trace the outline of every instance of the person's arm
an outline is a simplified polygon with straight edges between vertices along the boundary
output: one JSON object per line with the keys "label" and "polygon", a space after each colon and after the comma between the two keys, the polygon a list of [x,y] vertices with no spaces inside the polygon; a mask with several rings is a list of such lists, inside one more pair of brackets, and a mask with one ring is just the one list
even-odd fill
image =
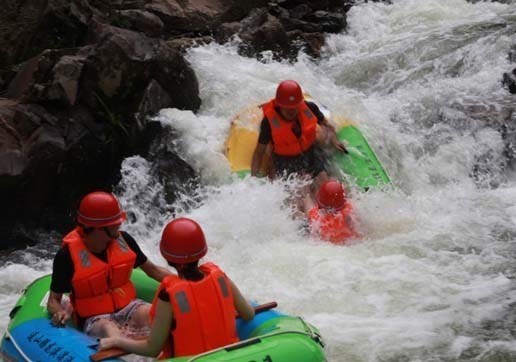
{"label": "person's arm", "polygon": [[61,303],[62,297],[62,293],[56,293],[50,290],[50,293],[47,304],[47,309],[51,316],[51,321],[53,325],[60,326],[64,326],[71,316],[71,312],[62,307]]}
{"label": "person's arm", "polygon": [[342,142],[338,140],[336,130],[334,126],[324,117],[322,123],[321,121],[321,126],[325,128],[326,132],[326,136],[325,137],[328,143],[332,145],[338,150],[346,153],[348,152],[345,146]]}
{"label": "person's arm", "polygon": [[61,302],[63,294],[71,291],[71,281],[73,274],[73,265],[68,248],[61,248],[57,253],[53,261],[52,274],[49,297],[47,303],[47,309],[51,317],[51,322],[57,326],[63,326],[70,319],[72,312],[71,308],[66,309],[62,306]]}
{"label": "person's arm", "polygon": [[161,282],[163,278],[169,275],[172,275],[173,273],[165,268],[157,265],[152,262],[148,259],[141,265],[140,264],[141,269],[150,277],[156,280]]}
{"label": "person's arm", "polygon": [[324,127],[326,127],[328,131],[328,135],[329,143],[334,146],[337,150],[345,153],[349,153],[348,152],[344,143],[338,140],[337,135],[335,129],[332,125],[329,124]]}
{"label": "person's arm", "polygon": [[239,290],[233,282],[228,278],[231,286],[234,302],[235,308],[240,315],[243,320],[248,321],[253,319],[255,315],[254,309],[250,303],[245,299]]}
{"label": "person's arm", "polygon": [[123,238],[134,253],[135,252],[137,256],[134,267],[136,268],[139,267],[150,277],[156,280],[161,282],[164,277],[172,274],[170,271],[163,267],[158,266],[149,260],[143,252],[139,246],[136,241],[128,232],[121,231]]}
{"label": "person's arm", "polygon": [[[252,161],[251,166],[251,176],[257,176],[263,163],[265,158],[270,156],[271,149],[272,143],[272,135],[270,125],[268,120],[265,116],[261,122],[257,145],[253,153]],[[269,173],[272,172],[269,166]]]}
{"label": "person's arm", "polygon": [[254,151],[252,159],[251,170],[251,175],[253,176],[257,176],[268,146],[269,145],[265,144],[257,143],[257,145]]}
{"label": "person's arm", "polygon": [[318,131],[320,134],[318,138],[326,140],[322,143],[327,143],[332,145],[338,150],[346,153],[348,152],[344,144],[338,140],[335,127],[333,126],[320,110],[318,106],[313,102],[306,102],[306,104],[314,114],[317,117],[318,123],[323,129]]}
{"label": "person's arm", "polygon": [[311,193],[307,193],[303,201],[303,206],[305,214],[308,216],[309,211],[317,205],[312,196]]}
{"label": "person's arm", "polygon": [[172,309],[170,303],[162,300],[158,299],[156,307],[156,314],[152,325],[150,334],[147,339],[137,340],[131,339],[124,337],[116,337],[102,338],[99,342],[99,350],[103,350],[115,347],[120,348],[128,352],[146,356],[155,357],[158,355],[167,341],[170,334],[170,330],[173,317]]}

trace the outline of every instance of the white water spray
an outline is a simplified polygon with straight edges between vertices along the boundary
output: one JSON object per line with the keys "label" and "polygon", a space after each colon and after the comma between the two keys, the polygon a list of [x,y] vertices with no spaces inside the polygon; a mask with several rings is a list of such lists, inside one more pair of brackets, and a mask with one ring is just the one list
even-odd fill
{"label": "white water spray", "polygon": [[[390,5],[371,3],[355,6],[348,14],[348,33],[329,36],[322,60],[314,61],[302,53],[296,63],[260,61],[239,56],[235,45],[209,45],[189,50],[188,57],[199,79],[203,107],[198,114],[176,110],[162,110],[160,120],[182,135],[177,145],[182,155],[202,176],[203,184],[197,195],[202,200],[195,209],[179,209],[179,216],[189,216],[199,221],[207,233],[210,249],[207,259],[219,263],[247,296],[260,302],[277,300],[282,311],[302,316],[319,328],[326,340],[329,361],[490,361],[516,359],[516,342],[509,331],[514,329],[515,284],[516,182],[494,166],[503,160],[503,141],[495,125],[477,120],[468,113],[471,106],[497,107],[506,95],[499,82],[502,73],[508,70],[507,51],[516,41],[514,34],[516,11],[514,4],[483,2],[471,3],[461,0],[402,0]],[[297,79],[306,91],[326,105],[332,112],[357,121],[398,188],[388,193],[377,191],[352,194],[364,239],[348,247],[330,245],[303,236],[285,204],[287,182],[270,182],[249,178],[242,180],[232,177],[222,151],[231,117],[245,106],[271,98],[279,79]],[[171,216],[172,205],[165,205],[159,183],[148,176],[149,162],[137,157],[125,160],[122,203],[134,213],[134,220],[127,227],[153,261],[164,264],[156,248],[161,229]],[[33,264],[19,260],[14,264],[1,266],[0,328],[7,326],[7,314],[17,297],[16,291],[37,276],[50,270],[50,261]],[[487,153],[492,155],[494,173],[483,176],[496,180],[498,187],[493,189],[471,177],[478,158]]]}

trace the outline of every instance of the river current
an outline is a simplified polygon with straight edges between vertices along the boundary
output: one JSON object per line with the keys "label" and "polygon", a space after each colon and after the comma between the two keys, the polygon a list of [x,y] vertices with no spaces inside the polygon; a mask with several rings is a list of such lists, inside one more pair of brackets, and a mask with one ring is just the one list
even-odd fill
{"label": "river current", "polygon": [[[125,229],[132,234],[152,261],[164,265],[157,246],[161,229],[173,212],[196,219],[205,229],[210,249],[206,259],[218,263],[248,297],[259,302],[276,300],[282,312],[301,316],[319,328],[327,344],[328,361],[516,361],[516,177],[507,158],[499,121],[492,116],[515,104],[515,98],[501,87],[501,75],[512,68],[507,55],[516,38],[516,3],[467,2],[463,0],[394,0],[392,5],[366,3],[354,6],[348,14],[348,32],[328,36],[321,60],[314,60],[302,53],[294,63],[275,61],[271,53],[263,53],[260,61],[239,56],[237,42],[222,45],[210,44],[189,50],[188,57],[199,79],[202,105],[198,113],[165,108],[158,118],[180,136],[172,147],[201,174],[201,186],[194,195],[185,193],[173,206],[166,203],[160,181],[148,175],[152,161],[137,156],[126,159],[122,166],[123,179],[117,187],[122,204],[132,215]],[[395,186],[393,190],[350,191],[363,238],[346,247],[330,245],[302,234],[285,201],[295,180],[273,182],[253,178],[239,179],[232,176],[223,151],[231,117],[248,105],[272,98],[279,79],[296,79],[311,96],[324,104],[332,113],[356,121],[388,172]],[[23,287],[35,278],[51,271],[53,253],[57,250],[59,235],[44,235],[49,241],[0,258],[0,330],[7,328],[9,312]]]}

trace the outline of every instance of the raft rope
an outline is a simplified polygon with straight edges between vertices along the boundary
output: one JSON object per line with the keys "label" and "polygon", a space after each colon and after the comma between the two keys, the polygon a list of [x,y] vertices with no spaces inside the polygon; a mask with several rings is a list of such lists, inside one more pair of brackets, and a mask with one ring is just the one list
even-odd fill
{"label": "raft rope", "polygon": [[297,317],[305,328],[305,332],[294,330],[288,330],[276,332],[273,332],[259,336],[249,339],[247,339],[228,345],[197,355],[192,358],[187,360],[186,362],[192,362],[197,360],[202,357],[208,356],[222,350],[233,347],[236,347],[240,345],[254,344],[251,342],[255,341],[259,342],[259,340],[270,337],[285,334],[298,334],[310,337],[314,341],[323,347],[325,346],[324,342],[321,335],[312,328],[309,324],[305,322],[303,318]]}
{"label": "raft rope", "polygon": [[[187,362],[192,362],[202,357],[210,355],[219,351],[224,350],[231,347],[235,347],[239,345],[246,345],[254,341],[258,341],[262,339],[278,335],[285,334],[298,334],[310,337],[314,341],[324,347],[324,343],[321,335],[316,331],[307,323],[305,322],[303,318],[299,317],[298,318],[305,328],[305,332],[298,331],[294,330],[289,330],[274,332],[253,338],[244,340],[233,344],[224,346],[196,356],[193,358],[188,360]],[[24,360],[28,362],[33,362],[29,357],[28,358],[18,345],[13,337],[7,329],[6,333],[7,337],[11,340],[16,349],[24,359]]]}
{"label": "raft rope", "polygon": [[25,354],[19,346],[16,341],[7,329],[6,333],[7,337],[11,340],[13,344],[16,349],[24,359],[24,360],[28,362],[32,362],[32,360],[28,357]]}

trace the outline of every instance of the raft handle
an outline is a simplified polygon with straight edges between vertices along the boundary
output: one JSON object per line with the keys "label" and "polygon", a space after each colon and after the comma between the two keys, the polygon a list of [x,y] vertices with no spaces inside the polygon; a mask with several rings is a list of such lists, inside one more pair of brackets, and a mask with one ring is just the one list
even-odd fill
{"label": "raft handle", "polygon": [[242,342],[232,346],[226,347],[225,350],[229,352],[235,350],[255,344],[262,342],[260,338],[255,338],[257,339],[252,339],[245,341]]}
{"label": "raft handle", "polygon": [[244,345],[251,345],[257,343],[263,339],[279,335],[286,334],[296,334],[306,336],[318,343],[324,348],[324,343],[321,336],[309,327],[304,321],[301,317],[297,317],[310,329],[303,332],[295,330],[286,330],[275,332],[268,333],[263,335],[259,337],[255,337],[249,340],[241,341],[227,347],[223,347],[208,351],[204,353],[195,356],[187,360],[187,362],[192,362],[202,358],[213,354],[222,350],[237,349]]}
{"label": "raft handle", "polygon": [[305,328],[306,332],[307,335],[314,341],[324,348],[325,347],[325,343],[321,334],[315,329],[308,324],[302,317],[298,317],[298,318],[301,322]]}
{"label": "raft handle", "polygon": [[16,307],[15,305],[11,311],[10,310],[9,317],[11,319],[13,319],[19,310],[21,309],[22,305],[16,305]]}

